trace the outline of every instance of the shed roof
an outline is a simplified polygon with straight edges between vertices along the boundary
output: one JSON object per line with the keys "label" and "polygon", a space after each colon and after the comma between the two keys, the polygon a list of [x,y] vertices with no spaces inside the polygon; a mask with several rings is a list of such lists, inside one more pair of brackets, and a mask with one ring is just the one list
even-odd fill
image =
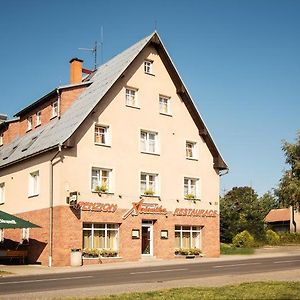
{"label": "shed roof", "polygon": [[67,111],[62,115],[60,119],[54,119],[49,123],[42,127],[21,137],[17,138],[11,143],[0,148],[0,169],[16,162],[49,150],[68,142],[68,141],[86,118],[87,118],[94,108],[116,82],[145,47],[151,43],[155,46],[165,65],[168,70],[173,81],[176,86],[178,94],[181,96],[199,129],[199,132],[207,144],[214,158],[214,167],[219,170],[228,169],[196,107],[193,101],[173,63],[157,32],[153,32],[152,34],[146,37],[113,58],[99,67],[90,78],[91,85],[78,97]]}
{"label": "shed roof", "polygon": [[281,209],[273,209],[269,212],[265,218],[265,222],[268,223],[282,221],[289,221],[291,218],[290,209],[288,208],[283,208]]}

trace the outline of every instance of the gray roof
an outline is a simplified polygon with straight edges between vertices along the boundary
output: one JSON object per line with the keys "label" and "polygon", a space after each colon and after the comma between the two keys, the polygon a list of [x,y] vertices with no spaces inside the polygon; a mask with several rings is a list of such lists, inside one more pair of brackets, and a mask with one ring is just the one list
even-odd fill
{"label": "gray roof", "polygon": [[[140,41],[99,67],[94,74],[91,79],[92,84],[77,98],[69,109],[62,115],[60,119],[55,119],[46,125],[27,134],[21,137],[16,138],[13,142],[0,148],[0,168],[26,158],[54,148],[61,144],[65,143],[74,133],[108,91],[124,72],[137,56],[150,42],[160,40],[158,34],[155,32]],[[203,122],[199,114],[201,125]],[[162,44],[160,43],[164,49],[166,51]]]}

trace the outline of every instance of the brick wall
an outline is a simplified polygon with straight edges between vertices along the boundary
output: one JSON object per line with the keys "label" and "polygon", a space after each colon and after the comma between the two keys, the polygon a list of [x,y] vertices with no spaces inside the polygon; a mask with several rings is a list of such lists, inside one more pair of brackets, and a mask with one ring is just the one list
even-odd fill
{"label": "brick wall", "polygon": [[[132,261],[141,259],[141,239],[132,239],[131,235],[132,229],[141,229],[142,220],[154,220],[154,255],[158,258],[167,259],[174,258],[175,240],[175,234],[174,229],[175,225],[199,226],[203,226],[202,233],[202,252],[209,257],[216,257],[220,255],[219,244],[219,218],[183,217],[173,216],[171,212],[166,215],[153,215],[147,214],[135,216],[130,216],[123,220],[122,215],[127,211],[123,209],[119,209],[114,213],[110,213],[76,210],[66,206],[59,206],[54,208],[53,215],[54,220],[53,227],[53,266],[66,266],[70,264],[70,254],[72,248],[82,248],[82,222],[101,223],[116,223],[120,224],[119,235],[119,256],[125,261]],[[49,247],[49,209],[42,209],[44,210],[33,211],[21,214],[19,216],[41,226],[43,228],[31,229],[30,232],[29,263],[38,262],[44,265],[48,265]],[[5,237],[20,241],[21,237],[21,230],[17,229],[13,230],[6,230]],[[85,260],[85,263],[107,263],[115,261],[120,261],[120,259],[104,259],[100,262],[97,258],[96,260]],[[161,239],[160,234],[161,230],[168,230],[169,235],[168,239]]]}

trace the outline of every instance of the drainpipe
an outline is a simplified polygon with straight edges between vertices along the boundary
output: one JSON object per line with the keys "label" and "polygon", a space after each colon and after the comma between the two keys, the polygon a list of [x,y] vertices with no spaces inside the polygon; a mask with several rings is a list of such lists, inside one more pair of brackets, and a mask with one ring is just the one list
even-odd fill
{"label": "drainpipe", "polygon": [[54,183],[53,172],[53,162],[54,160],[62,150],[62,146],[60,143],[58,146],[58,150],[50,161],[50,180],[49,184],[50,188],[49,197],[49,206],[50,210],[49,219],[49,251],[48,266],[51,267],[52,267],[53,242],[53,210],[54,202],[53,197],[54,191],[54,186],[53,181]]}
{"label": "drainpipe", "polygon": [[294,232],[297,232],[296,224],[295,219],[294,206],[291,206],[292,210],[292,223],[294,227]]}

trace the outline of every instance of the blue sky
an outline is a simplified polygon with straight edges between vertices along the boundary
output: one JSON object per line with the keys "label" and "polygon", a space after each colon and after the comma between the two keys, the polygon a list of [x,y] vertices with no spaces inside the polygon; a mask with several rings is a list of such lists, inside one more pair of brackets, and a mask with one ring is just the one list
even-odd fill
{"label": "blue sky", "polygon": [[93,47],[95,39],[100,41],[102,25],[104,29],[104,39],[103,56],[105,61],[153,31],[156,23],[158,31],[191,94],[219,149],[230,168],[230,173],[221,179],[221,193],[235,186],[251,185],[260,195],[276,186],[285,166],[281,145],[282,138],[293,142],[300,124],[300,0],[268,0],[206,1],[198,0],[110,1],[73,0],[65,1],[1,0],[0,5],[0,31],[1,83],[0,112],[11,116],[19,110],[57,86],[69,82],[69,60],[76,56],[84,59],[87,67],[93,67],[93,59],[90,53],[78,50],[79,47]]}

